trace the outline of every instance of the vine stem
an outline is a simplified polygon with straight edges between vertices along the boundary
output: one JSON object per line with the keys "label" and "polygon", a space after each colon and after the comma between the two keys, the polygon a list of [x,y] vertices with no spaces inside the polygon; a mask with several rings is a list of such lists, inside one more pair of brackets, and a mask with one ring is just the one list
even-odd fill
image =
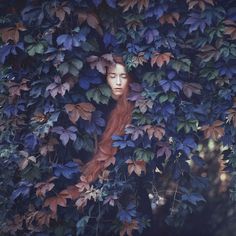
{"label": "vine stem", "polygon": [[175,202],[176,200],[176,196],[178,191],[179,183],[177,183],[176,188],[174,194],[174,196],[171,209],[171,214],[173,214]]}
{"label": "vine stem", "polygon": [[98,235],[99,225],[100,211],[100,203],[99,201],[98,208],[99,206],[99,211],[97,223],[96,228],[96,236],[100,236]]}

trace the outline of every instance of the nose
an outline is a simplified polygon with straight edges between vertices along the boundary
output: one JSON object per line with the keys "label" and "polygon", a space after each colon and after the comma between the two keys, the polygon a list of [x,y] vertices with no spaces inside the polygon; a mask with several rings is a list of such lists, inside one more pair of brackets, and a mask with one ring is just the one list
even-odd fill
{"label": "nose", "polygon": [[116,81],[116,85],[121,85],[121,78],[118,76],[117,75]]}

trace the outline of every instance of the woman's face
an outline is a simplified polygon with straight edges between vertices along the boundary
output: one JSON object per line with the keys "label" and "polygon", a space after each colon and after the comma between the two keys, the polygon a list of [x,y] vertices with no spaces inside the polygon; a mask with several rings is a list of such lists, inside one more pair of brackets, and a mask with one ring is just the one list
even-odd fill
{"label": "woman's face", "polygon": [[123,94],[128,84],[128,77],[124,66],[120,64],[116,63],[117,64],[112,64],[112,65],[108,67],[107,76],[107,82],[110,87],[112,91],[112,97],[116,100]]}

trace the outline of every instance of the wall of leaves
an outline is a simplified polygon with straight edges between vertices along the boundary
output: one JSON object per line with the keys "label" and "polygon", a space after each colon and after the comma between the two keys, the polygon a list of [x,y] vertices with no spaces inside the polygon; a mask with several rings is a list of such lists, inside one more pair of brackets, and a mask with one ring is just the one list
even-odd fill
{"label": "wall of leaves", "polygon": [[[208,178],[193,172],[191,167],[201,168],[204,164],[198,145],[209,139],[224,147],[223,157],[227,162],[226,170],[235,171],[236,85],[236,8],[232,0],[89,0],[53,1],[25,0],[1,1],[0,32],[1,39],[0,56],[1,69],[0,76],[0,190],[0,223],[1,235],[138,235],[153,222],[139,208],[140,196],[136,193],[140,182],[148,192],[153,209],[163,202],[162,192],[167,191],[167,183],[172,186],[173,192],[168,196],[171,202],[166,219],[167,224],[180,226],[188,215],[202,204],[206,204],[202,192],[207,190]],[[112,52],[123,56],[128,70],[134,75],[135,81],[131,86],[132,92],[129,99],[135,103],[132,122],[123,136],[114,136],[114,145],[120,149],[96,183],[89,185],[84,178],[80,179],[80,166],[93,151],[95,140],[103,131],[105,124],[104,115],[100,108],[108,104],[111,93],[104,80],[105,67],[111,59]]]}

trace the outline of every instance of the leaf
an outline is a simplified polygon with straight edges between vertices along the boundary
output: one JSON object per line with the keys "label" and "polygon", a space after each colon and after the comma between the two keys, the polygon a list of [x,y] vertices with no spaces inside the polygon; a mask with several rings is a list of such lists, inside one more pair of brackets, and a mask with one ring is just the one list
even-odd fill
{"label": "leaf", "polygon": [[151,66],[153,67],[154,64],[158,64],[156,65],[161,68],[164,64],[164,63],[168,64],[170,60],[170,58],[173,58],[173,55],[170,53],[169,52],[163,53],[162,54],[158,52],[154,52],[151,59]]}
{"label": "leaf", "polygon": [[81,218],[81,219],[77,221],[76,226],[77,232],[76,230],[77,234],[75,235],[84,235],[85,229],[86,226],[89,221],[90,217],[89,216],[85,216]]}
{"label": "leaf", "polygon": [[128,236],[132,236],[132,234],[133,236],[132,231],[137,230],[139,229],[138,225],[138,221],[133,219],[131,222],[125,222],[122,226],[120,233],[120,236],[125,236],[127,234]]}
{"label": "leaf", "polygon": [[103,104],[108,104],[109,100],[111,96],[111,90],[107,84],[102,84],[95,88],[91,89],[88,91],[87,91],[86,95],[89,101],[93,100],[98,104],[102,103]]}
{"label": "leaf", "polygon": [[83,103],[73,104],[67,104],[65,105],[65,109],[68,115],[69,115],[69,119],[70,119],[72,123],[76,124],[77,121],[80,117],[85,120],[91,120],[92,113],[95,109],[95,108],[91,103],[81,102]]}
{"label": "leaf", "polygon": [[161,24],[168,23],[173,25],[174,27],[177,21],[179,21],[180,14],[178,12],[175,12],[171,13],[165,14],[159,18],[159,20]]}
{"label": "leaf", "polygon": [[59,18],[60,22],[63,22],[67,13],[69,16],[71,12],[71,8],[65,4],[67,4],[67,2],[63,2],[61,5],[57,5],[53,10],[55,15]]}
{"label": "leaf", "polygon": [[25,79],[21,79],[23,80],[19,83],[17,83],[10,81],[8,82],[7,85],[9,89],[9,92],[10,96],[14,97],[15,96],[21,96],[21,92],[24,91],[29,91],[30,89],[27,84],[27,82],[30,80]]}
{"label": "leaf", "polygon": [[199,55],[199,57],[205,61],[206,62],[207,62],[214,58],[214,61],[218,61],[221,55],[221,53],[219,49],[220,49],[220,44],[218,47],[214,47],[211,45],[206,45],[198,50],[202,51],[201,52]]}
{"label": "leaf", "polygon": [[183,194],[181,197],[182,200],[185,201],[192,203],[193,205],[197,205],[198,202],[203,201],[205,202],[206,201],[202,195],[198,193],[186,193],[188,194]]}
{"label": "leaf", "polygon": [[57,127],[52,128],[52,132],[54,132],[58,134],[60,134],[60,139],[65,147],[68,142],[70,138],[73,141],[75,141],[77,137],[75,133],[77,132],[77,128],[74,126],[70,126],[69,128],[65,129],[61,126],[57,126]]}
{"label": "leaf", "polygon": [[46,156],[48,153],[49,152],[53,152],[54,150],[54,146],[60,143],[56,140],[58,139],[52,138],[50,138],[48,142],[44,145],[39,148],[40,152],[40,153],[42,156]]}
{"label": "leaf", "polygon": [[139,176],[141,175],[142,171],[145,173],[146,173],[146,162],[143,160],[138,160],[134,161],[130,159],[129,158],[126,162],[128,165],[128,172],[130,176],[133,172],[135,173]]}
{"label": "leaf", "polygon": [[229,20],[225,20],[224,23],[225,25],[224,30],[224,34],[229,35],[234,41],[236,38],[236,23],[233,21]]}
{"label": "leaf", "polygon": [[23,25],[22,23],[16,23],[15,27],[9,27],[1,29],[0,31],[3,42],[7,43],[9,40],[13,40],[15,44],[18,43],[19,39],[19,31],[25,31],[26,29]]}
{"label": "leaf", "polygon": [[145,53],[143,52],[139,52],[138,55],[133,56],[132,60],[135,65],[136,68],[138,65],[142,65],[143,67],[143,63],[146,63],[147,61],[144,56]]}
{"label": "leaf", "polygon": [[136,126],[129,124],[131,125],[126,126],[125,131],[126,134],[131,134],[131,139],[134,141],[138,139],[140,135],[142,137],[144,133],[143,129],[141,128],[143,127],[134,127]]}
{"label": "leaf", "polygon": [[187,58],[179,58],[181,59],[173,60],[175,59],[171,60],[170,64],[173,69],[175,69],[179,74],[179,71],[189,72],[190,70],[191,60]]}
{"label": "leaf", "polygon": [[51,209],[52,212],[56,214],[57,212],[57,208],[58,206],[65,207],[67,206],[67,199],[70,199],[71,197],[65,190],[61,192],[55,196],[47,198],[44,203],[44,207],[48,207],[47,206]]}
{"label": "leaf", "polygon": [[105,54],[100,57],[96,56],[93,55],[87,58],[87,62],[90,64],[91,69],[95,69],[96,68],[100,73],[105,74],[106,74],[106,70],[109,65],[114,62],[112,54]]}
{"label": "leaf", "polygon": [[167,143],[162,142],[158,142],[158,146],[161,147],[157,150],[156,157],[160,157],[164,155],[164,153],[167,159],[171,156],[171,149],[169,144]]}
{"label": "leaf", "polygon": [[57,76],[54,78],[55,82],[50,84],[46,87],[46,91],[50,91],[49,92],[54,99],[57,94],[61,94],[61,96],[64,96],[66,92],[70,90],[70,84],[68,82],[62,83],[61,84],[61,80],[60,77]]}
{"label": "leaf", "polygon": [[155,83],[156,82],[161,80],[165,75],[166,74],[162,71],[156,71],[158,72],[154,71],[156,72],[152,71],[154,72],[146,72],[143,77],[143,81],[145,81],[151,86],[153,86]]}
{"label": "leaf", "polygon": [[188,5],[188,9],[191,9],[195,7],[196,6],[198,6],[203,12],[206,8],[206,4],[210,4],[210,5],[214,6],[214,4],[213,0],[186,0],[186,1]]}
{"label": "leaf", "polygon": [[99,19],[97,15],[95,13],[91,13],[79,11],[77,12],[78,20],[80,25],[86,21],[89,26],[94,29],[101,35],[103,34],[103,31],[101,26],[100,25]]}
{"label": "leaf", "polygon": [[154,153],[150,150],[146,148],[145,149],[143,148],[136,148],[134,152],[135,156],[137,160],[142,160],[146,162],[150,162],[154,157]]}
{"label": "leaf", "polygon": [[123,8],[123,12],[125,12],[130,9],[128,8],[132,8],[136,5],[137,5],[139,14],[142,10],[143,9],[147,9],[149,4],[149,0],[119,0],[121,1],[117,4]]}
{"label": "leaf", "polygon": [[37,197],[41,197],[41,198],[45,197],[47,192],[51,191],[54,188],[55,184],[51,182],[57,178],[55,177],[53,177],[49,179],[45,182],[40,182],[35,185],[36,191],[36,195]]}
{"label": "leaf", "polygon": [[80,71],[81,70],[83,66],[83,62],[81,60],[74,58],[70,60],[71,61],[61,63],[58,67],[58,71],[63,75],[61,76],[67,75],[65,74],[69,73],[74,76],[77,77],[79,75]]}
{"label": "leaf", "polygon": [[124,208],[120,208],[118,214],[117,212],[117,216],[122,223],[130,223],[132,222],[132,218],[135,217],[137,213],[136,209],[136,205],[132,202],[131,202],[126,206],[125,210]]}
{"label": "leaf", "polygon": [[220,127],[220,126],[225,123],[224,122],[219,120],[217,120],[211,125],[205,125],[201,127],[201,130],[204,131],[204,135],[206,139],[211,138],[215,141],[216,141],[221,138],[224,134],[224,128]]}
{"label": "leaf", "polygon": [[63,176],[68,179],[72,179],[74,175],[78,174],[80,171],[78,167],[78,164],[72,161],[70,161],[63,165],[61,164],[53,164],[53,167],[54,175],[57,177]]}
{"label": "leaf", "polygon": [[153,136],[155,137],[160,141],[163,137],[165,134],[165,129],[162,127],[147,125],[146,124],[143,128],[145,132],[147,132],[149,138],[150,140]]}
{"label": "leaf", "polygon": [[201,93],[202,86],[200,84],[196,83],[184,83],[183,88],[183,93],[184,93],[186,97],[190,98],[191,97],[193,93],[198,94],[200,95]]}
{"label": "leaf", "polygon": [[143,114],[148,110],[149,109],[147,108],[152,109],[153,105],[153,101],[149,99],[140,99],[135,102],[135,107],[139,107],[141,113]]}

